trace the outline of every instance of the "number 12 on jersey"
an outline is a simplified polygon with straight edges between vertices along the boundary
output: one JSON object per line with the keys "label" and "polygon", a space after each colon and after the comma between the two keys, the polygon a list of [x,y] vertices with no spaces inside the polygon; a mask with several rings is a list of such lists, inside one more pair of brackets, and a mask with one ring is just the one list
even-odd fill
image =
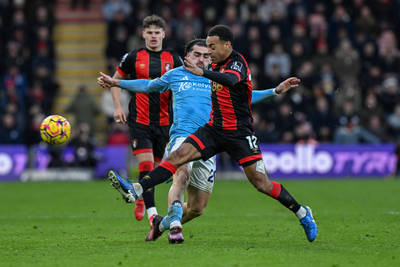
{"label": "number 12 on jersey", "polygon": [[258,149],[257,141],[257,137],[252,135],[253,136],[246,136],[246,138],[248,141],[250,149]]}

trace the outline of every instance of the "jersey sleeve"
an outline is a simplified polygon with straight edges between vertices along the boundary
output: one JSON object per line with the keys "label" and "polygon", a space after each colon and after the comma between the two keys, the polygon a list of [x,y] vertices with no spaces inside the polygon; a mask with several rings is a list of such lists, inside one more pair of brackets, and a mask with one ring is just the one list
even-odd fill
{"label": "jersey sleeve", "polygon": [[264,99],[271,97],[276,95],[274,91],[274,88],[270,88],[272,89],[260,90],[253,90],[252,93],[252,99],[251,104],[254,104],[263,100]]}
{"label": "jersey sleeve", "polygon": [[133,52],[127,53],[122,57],[122,58],[118,66],[117,65],[117,70],[121,76],[123,76],[125,79],[130,74],[134,75],[135,69],[134,69],[136,57],[136,51],[131,51]]}
{"label": "jersey sleeve", "polygon": [[234,74],[237,78],[237,83],[247,78],[247,70],[246,65],[244,61],[240,59],[236,59],[229,62],[228,63],[225,72],[225,73],[229,73]]}
{"label": "jersey sleeve", "polygon": [[129,91],[134,92],[148,93],[155,92],[163,92],[169,90],[169,71],[162,76],[162,77],[151,80],[144,79],[128,80],[121,80],[120,83],[120,87]]}
{"label": "jersey sleeve", "polygon": [[236,59],[229,62],[228,63],[224,72],[222,73],[214,71],[204,70],[204,77],[205,77],[218,83],[227,86],[232,87],[243,80],[247,79],[247,69],[244,61],[240,59]]}

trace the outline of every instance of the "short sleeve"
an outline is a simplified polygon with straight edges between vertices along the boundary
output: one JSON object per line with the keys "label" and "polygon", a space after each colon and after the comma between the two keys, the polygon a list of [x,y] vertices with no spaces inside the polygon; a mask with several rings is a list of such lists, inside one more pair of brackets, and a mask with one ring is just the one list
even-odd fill
{"label": "short sleeve", "polygon": [[126,77],[131,74],[132,75],[134,75],[134,71],[133,67],[136,65],[134,63],[136,59],[136,51],[131,51],[133,52],[127,53],[122,57],[122,58],[118,66],[117,65],[117,70],[121,76]]}
{"label": "short sleeve", "polygon": [[246,65],[244,61],[239,59],[229,61],[225,70],[225,73],[231,73],[236,75],[238,79],[238,83],[239,82],[246,79],[247,77],[247,69]]}

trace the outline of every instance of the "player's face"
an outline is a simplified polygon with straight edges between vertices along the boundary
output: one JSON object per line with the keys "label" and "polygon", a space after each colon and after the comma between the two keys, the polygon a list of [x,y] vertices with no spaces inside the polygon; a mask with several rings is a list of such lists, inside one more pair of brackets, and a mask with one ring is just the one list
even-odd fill
{"label": "player's face", "polygon": [[206,39],[206,43],[209,51],[212,63],[218,63],[224,61],[230,54],[232,50],[231,44],[230,41],[226,41],[220,40],[221,39],[217,36],[208,36]]}
{"label": "player's face", "polygon": [[144,39],[146,48],[152,51],[160,51],[162,48],[162,42],[165,37],[165,31],[161,28],[154,25],[150,25],[149,27],[145,28],[142,32],[142,36]]}
{"label": "player's face", "polygon": [[207,47],[200,46],[196,45],[194,45],[192,51],[188,53],[187,52],[186,58],[187,56],[190,60],[192,62],[199,67],[203,69],[209,68],[208,67],[211,62],[210,55],[209,55]]}

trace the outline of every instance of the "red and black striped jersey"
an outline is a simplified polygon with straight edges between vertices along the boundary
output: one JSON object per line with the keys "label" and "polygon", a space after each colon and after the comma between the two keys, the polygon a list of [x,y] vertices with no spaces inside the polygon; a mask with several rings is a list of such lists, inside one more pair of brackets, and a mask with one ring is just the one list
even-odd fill
{"label": "red and black striped jersey", "polygon": [[228,58],[222,62],[217,64],[212,64],[212,71],[205,71],[204,76],[210,79],[212,91],[211,95],[212,103],[212,108],[209,125],[224,130],[239,130],[253,133],[253,122],[251,108],[252,87],[250,70],[246,61],[242,55],[234,50],[232,52]]}
{"label": "red and black striped jersey", "polygon": [[[167,50],[162,50],[158,52],[151,51],[145,48],[132,51],[124,55],[117,69],[120,75],[127,79],[154,79],[160,77],[166,72],[171,69],[178,67],[182,65],[182,60],[177,54]],[[134,122],[146,125],[169,126],[172,122],[172,109],[170,103],[170,92],[168,91],[163,93],[131,93],[131,99],[129,105],[128,122],[131,126]]]}

